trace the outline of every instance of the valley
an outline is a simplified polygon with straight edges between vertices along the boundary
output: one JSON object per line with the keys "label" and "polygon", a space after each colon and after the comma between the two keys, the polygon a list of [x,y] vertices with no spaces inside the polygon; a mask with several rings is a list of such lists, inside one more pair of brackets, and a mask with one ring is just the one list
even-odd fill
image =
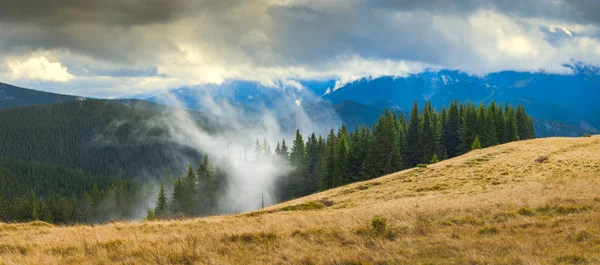
{"label": "valley", "polygon": [[0,224],[0,260],[5,263],[32,264],[49,263],[72,264],[91,263],[164,264],[265,264],[386,264],[409,263],[457,264],[524,264],[533,263],[592,264],[600,262],[598,230],[600,217],[600,199],[597,192],[600,160],[600,137],[578,138],[549,138],[515,142],[479,150],[422,168],[413,168],[368,181],[351,184],[255,211],[232,216],[217,216],[197,219],[156,221],[133,223],[116,222],[97,226],[56,226],[41,222],[18,224]]}

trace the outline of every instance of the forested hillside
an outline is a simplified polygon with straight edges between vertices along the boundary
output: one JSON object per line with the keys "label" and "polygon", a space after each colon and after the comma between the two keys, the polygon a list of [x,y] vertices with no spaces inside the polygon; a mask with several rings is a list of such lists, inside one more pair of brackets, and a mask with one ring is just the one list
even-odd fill
{"label": "forested hillside", "polygon": [[0,83],[0,110],[39,104],[50,104],[54,103],[74,101],[83,98],[75,96],[57,94],[18,87],[7,84]]}
{"label": "forested hillside", "polygon": [[137,182],[114,177],[93,175],[84,172],[80,170],[71,170],[64,167],[38,162],[19,161],[0,157],[0,220],[7,222],[21,222],[35,220],[58,223],[93,222],[105,222],[112,219],[131,218],[136,218],[136,208],[143,204],[143,201],[148,195],[142,187]]}
{"label": "forested hillside", "polygon": [[[426,104],[421,112],[416,101],[407,120],[403,114],[398,115],[387,110],[372,127],[356,125],[353,130],[348,130],[344,124],[336,131],[332,128],[327,137],[317,136],[313,132],[306,140],[298,130],[294,141],[288,145],[284,139],[277,144],[273,152],[266,141],[255,141],[255,163],[267,159],[283,164],[289,164],[293,170],[280,178],[276,188],[279,200],[283,201],[304,196],[359,181],[366,180],[416,166],[424,167],[428,164],[463,154],[473,150],[519,140],[531,139],[535,137],[532,121],[521,104],[517,107],[496,105],[493,101],[488,105],[460,104],[455,100],[448,108],[443,108],[439,111],[435,110],[430,103]],[[226,184],[227,174],[227,166],[213,166],[206,155],[204,161],[196,170],[190,167],[186,175],[175,180],[172,194],[167,195],[162,187],[156,209],[148,214],[148,218],[167,217],[182,214],[189,216],[200,216],[215,213],[215,199]]]}
{"label": "forested hillside", "polygon": [[201,161],[201,150],[193,150],[167,141],[166,128],[155,121],[161,117],[162,113],[104,100],[84,100],[57,104],[31,106],[0,111],[0,156],[27,161],[37,161],[64,166],[71,169],[79,169],[89,173],[108,176],[120,176],[125,178],[142,177],[149,175],[165,174],[170,166],[176,174],[179,168],[185,168],[181,161]]}

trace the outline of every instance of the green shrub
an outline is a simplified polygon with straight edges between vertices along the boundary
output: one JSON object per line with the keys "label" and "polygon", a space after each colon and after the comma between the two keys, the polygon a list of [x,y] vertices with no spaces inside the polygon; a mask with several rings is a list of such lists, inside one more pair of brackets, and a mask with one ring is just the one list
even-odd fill
{"label": "green shrub", "polygon": [[525,207],[521,208],[516,212],[520,215],[527,216],[534,216],[535,214],[532,209]]}
{"label": "green shrub", "polygon": [[557,263],[576,264],[586,264],[587,262],[585,258],[577,255],[567,255],[565,256],[561,256],[556,259]]}
{"label": "green shrub", "polygon": [[493,227],[486,227],[477,231],[477,234],[482,235],[493,235],[498,233],[500,231],[497,228]]}
{"label": "green shrub", "polygon": [[383,233],[387,228],[387,219],[382,217],[374,217],[371,221],[371,227],[375,232],[379,233]]}
{"label": "green shrub", "polygon": [[591,134],[583,134],[582,137],[591,137]]}

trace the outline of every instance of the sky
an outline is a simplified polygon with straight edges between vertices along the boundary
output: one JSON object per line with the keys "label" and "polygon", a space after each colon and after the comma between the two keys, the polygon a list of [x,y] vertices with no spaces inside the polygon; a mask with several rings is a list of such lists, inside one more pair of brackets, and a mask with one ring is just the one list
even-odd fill
{"label": "sky", "polygon": [[0,82],[53,92],[99,97],[115,97],[157,90],[237,80],[255,81],[270,87],[306,80],[336,80],[339,85],[364,77],[403,76],[429,69],[453,69],[480,76],[488,73],[508,70],[570,74],[570,68],[564,66],[577,63],[600,65],[600,2],[595,0],[370,0],[56,0],[0,0]]}

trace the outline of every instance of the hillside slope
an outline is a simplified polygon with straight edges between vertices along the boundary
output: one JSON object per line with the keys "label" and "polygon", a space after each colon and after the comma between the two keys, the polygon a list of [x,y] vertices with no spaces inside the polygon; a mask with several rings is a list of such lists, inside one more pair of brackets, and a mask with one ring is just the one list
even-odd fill
{"label": "hillside slope", "polygon": [[74,101],[82,98],[82,97],[58,94],[34,90],[13,86],[8,84],[0,83],[0,110],[40,104],[49,104],[63,102]]}
{"label": "hillside slope", "polygon": [[[80,169],[89,173],[109,176],[142,177],[146,174],[166,175],[169,167],[175,170],[186,167],[187,163],[181,164],[181,161],[201,161],[201,151],[174,144],[167,138],[168,130],[163,124],[156,122],[163,118],[161,112],[147,109],[155,105],[157,109],[163,107],[153,103],[112,101],[104,100],[83,100],[64,103],[39,105],[4,110],[0,110],[0,156],[27,161],[35,161],[64,166],[71,169]],[[215,128],[212,115],[205,116],[201,113],[192,113],[192,117],[207,130]]]}
{"label": "hillside slope", "polygon": [[410,169],[369,181],[353,184],[266,208],[262,211],[238,215],[185,220],[132,223],[115,223],[99,226],[54,227],[45,223],[13,224],[0,225],[0,262],[27,264],[57,263],[62,264],[97,263],[222,264],[422,264],[600,264],[600,193],[600,137],[584,138],[550,138],[516,142],[476,151],[423,168]]}

